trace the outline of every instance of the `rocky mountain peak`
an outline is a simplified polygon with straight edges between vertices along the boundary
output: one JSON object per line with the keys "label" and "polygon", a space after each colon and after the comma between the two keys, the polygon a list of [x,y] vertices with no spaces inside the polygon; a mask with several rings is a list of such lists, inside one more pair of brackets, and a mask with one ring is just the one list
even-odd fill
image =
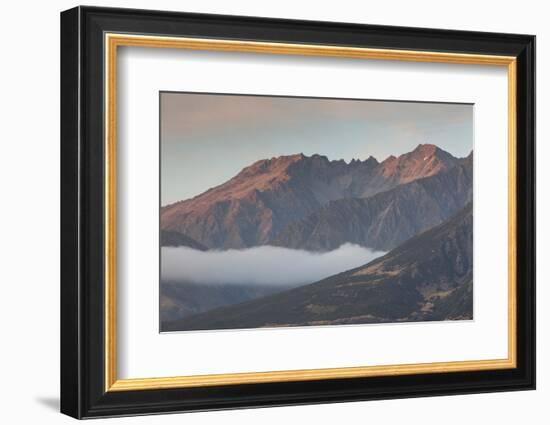
{"label": "rocky mountain peak", "polygon": [[372,155],[368,157],[364,162],[370,165],[379,165],[379,161],[374,157]]}
{"label": "rocky mountain peak", "polygon": [[403,154],[398,157],[392,155],[382,162],[380,173],[385,177],[400,183],[406,183],[416,179],[433,175],[451,168],[456,165],[458,160],[450,154],[436,146],[432,144],[419,144],[413,151]]}
{"label": "rocky mountain peak", "polygon": [[302,153],[298,154],[290,155],[285,156],[273,157],[269,159],[262,159],[255,162],[251,165],[244,168],[237,176],[241,175],[245,175],[249,177],[252,175],[272,172],[275,171],[281,171],[287,168],[291,164],[302,160],[306,158]]}
{"label": "rocky mountain peak", "polygon": [[430,155],[430,156],[435,154],[439,151],[444,152],[435,145],[431,144],[420,144],[411,152],[414,153],[424,155]]}

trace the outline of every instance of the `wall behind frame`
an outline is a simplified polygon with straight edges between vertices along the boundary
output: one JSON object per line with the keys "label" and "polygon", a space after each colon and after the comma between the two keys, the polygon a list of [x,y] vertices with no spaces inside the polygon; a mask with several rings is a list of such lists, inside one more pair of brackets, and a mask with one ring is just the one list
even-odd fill
{"label": "wall behind frame", "polygon": [[[35,420],[43,424],[74,423],[73,419],[58,414],[59,370],[59,79],[59,12],[79,4],[71,1],[55,0],[50,2],[10,2],[4,9],[1,31],[3,45],[1,89],[2,143],[0,174],[3,207],[0,211],[0,224],[2,264],[0,275],[3,290],[0,316],[3,349],[0,356],[1,391],[3,399],[2,421],[17,424]],[[538,224],[538,375],[538,391],[415,399],[267,409],[111,419],[109,423],[139,424],[178,424],[185,420],[187,424],[272,424],[310,422],[321,424],[348,423],[364,423],[366,417],[373,423],[441,424],[442,419],[447,425],[475,423],[489,420],[503,425],[524,422],[541,423],[549,416],[544,403],[550,396],[550,365],[544,360],[550,358],[550,308],[550,289],[543,284],[550,281],[550,266],[542,260],[550,258],[550,245],[543,243],[550,235],[550,222],[541,219]],[[537,34],[538,117],[550,116],[550,83],[545,76],[550,75],[550,32],[546,22],[543,3],[531,0],[521,2],[464,0],[447,4],[432,0],[380,2],[359,2],[352,0],[330,2],[283,0],[264,2],[249,0],[213,0],[101,1],[90,2],[99,6],[146,8],[243,15],[487,31]],[[550,197],[538,190],[538,217],[550,216]],[[541,163],[538,169],[538,188],[550,182],[550,168]],[[541,118],[537,134],[537,140],[550,140],[550,124]],[[538,143],[538,159],[550,157],[550,144]]]}

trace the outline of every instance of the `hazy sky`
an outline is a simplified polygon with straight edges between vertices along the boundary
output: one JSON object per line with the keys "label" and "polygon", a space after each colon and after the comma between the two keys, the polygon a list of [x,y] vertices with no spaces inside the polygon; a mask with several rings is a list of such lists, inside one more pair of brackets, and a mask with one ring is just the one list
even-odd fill
{"label": "hazy sky", "polygon": [[419,143],[432,143],[458,157],[468,156],[473,147],[473,105],[357,100],[347,100],[261,96],[223,95],[181,93],[161,93],[161,205],[192,197],[231,178],[246,166],[260,159],[299,153],[310,155],[317,153],[332,159],[365,159],[371,155],[381,161],[391,155],[398,155],[413,150]]}

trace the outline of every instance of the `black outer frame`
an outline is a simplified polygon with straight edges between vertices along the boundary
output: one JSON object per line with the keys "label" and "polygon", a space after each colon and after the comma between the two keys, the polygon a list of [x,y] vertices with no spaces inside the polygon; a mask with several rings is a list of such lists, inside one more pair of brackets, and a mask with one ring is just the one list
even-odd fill
{"label": "black outer frame", "polygon": [[[76,418],[83,418],[284,405],[288,405],[535,389],[535,36],[290,20],[109,8],[77,7],[61,13],[61,412]],[[104,149],[103,145],[104,79],[104,53],[103,36],[105,32],[113,32],[328,45],[515,56],[517,60],[517,307],[517,368],[504,370],[426,374],[297,382],[253,384],[197,388],[114,392],[104,392]]]}

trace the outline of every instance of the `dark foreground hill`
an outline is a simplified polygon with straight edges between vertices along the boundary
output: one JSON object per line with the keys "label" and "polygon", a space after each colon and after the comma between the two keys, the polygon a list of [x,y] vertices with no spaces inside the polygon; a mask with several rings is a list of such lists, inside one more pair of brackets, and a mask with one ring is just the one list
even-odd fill
{"label": "dark foreground hill", "polygon": [[164,322],[175,320],[221,307],[237,304],[290,289],[290,287],[272,286],[245,284],[238,285],[232,284],[228,285],[197,283],[188,282],[180,280],[178,281],[161,281],[160,288],[160,317],[161,327]]}

